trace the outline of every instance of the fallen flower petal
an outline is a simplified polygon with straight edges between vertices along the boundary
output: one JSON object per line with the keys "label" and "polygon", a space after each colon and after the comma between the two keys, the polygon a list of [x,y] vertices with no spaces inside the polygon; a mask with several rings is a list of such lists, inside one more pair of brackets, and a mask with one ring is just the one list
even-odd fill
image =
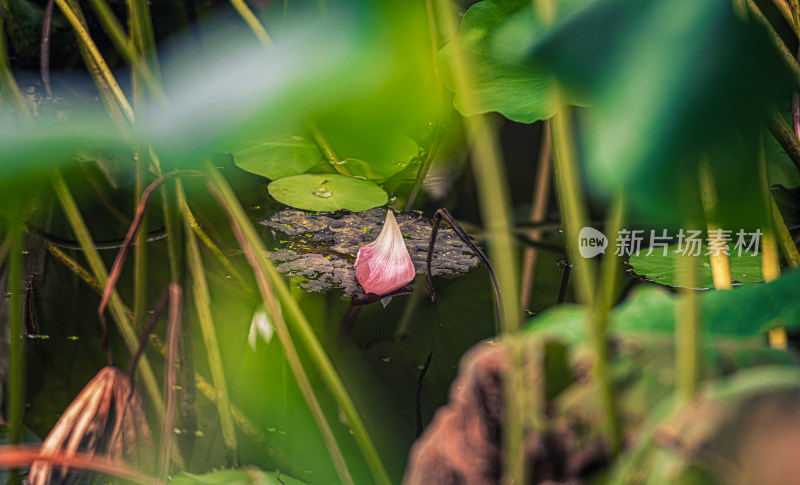
{"label": "fallen flower petal", "polygon": [[402,233],[391,210],[389,210],[384,224],[380,234],[375,241],[359,249],[354,267],[357,280],[367,294],[372,293],[378,295],[385,295],[405,286],[415,278],[415,269],[405,244]]}

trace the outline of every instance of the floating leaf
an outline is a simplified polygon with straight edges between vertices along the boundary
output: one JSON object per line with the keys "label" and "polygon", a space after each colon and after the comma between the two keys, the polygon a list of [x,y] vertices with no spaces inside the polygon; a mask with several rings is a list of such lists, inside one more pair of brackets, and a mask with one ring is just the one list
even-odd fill
{"label": "floating leaf", "polygon": [[[347,173],[355,177],[359,177],[378,182],[382,182],[405,168],[419,152],[419,146],[411,137],[399,131],[396,126],[386,126],[386,120],[392,120],[392,115],[385,115],[380,119],[362,113],[358,106],[345,106],[343,112],[338,113],[335,118],[318,122],[318,127],[331,145]],[[350,110],[350,116],[346,116]]]}
{"label": "floating leaf", "polygon": [[293,175],[302,174],[315,165],[322,159],[322,154],[319,148],[310,135],[302,129],[294,132],[277,133],[259,136],[254,140],[250,139],[241,143],[242,148],[233,150],[234,163],[243,170],[272,179],[276,179]]}
{"label": "floating leaf", "polygon": [[[667,246],[667,252],[665,256],[662,249],[655,249],[652,254],[647,255],[647,251],[640,251],[630,256],[629,263],[635,274],[640,275],[650,281],[669,286],[680,286],[680,278],[676,276],[676,271],[681,265],[681,258],[685,257],[676,251],[677,245]],[[763,281],[760,254],[744,251],[739,255],[737,250],[731,250],[729,254],[732,277],[734,284],[759,282]],[[704,254],[696,266],[694,279],[697,288],[714,288],[709,256]],[[704,246],[700,254],[707,252]]]}
{"label": "floating leaf", "polygon": [[372,182],[334,174],[304,174],[279,179],[270,183],[268,187],[269,192],[277,201],[300,209],[316,211],[334,211],[344,209],[354,211],[361,211],[386,204],[388,197],[385,191]]}

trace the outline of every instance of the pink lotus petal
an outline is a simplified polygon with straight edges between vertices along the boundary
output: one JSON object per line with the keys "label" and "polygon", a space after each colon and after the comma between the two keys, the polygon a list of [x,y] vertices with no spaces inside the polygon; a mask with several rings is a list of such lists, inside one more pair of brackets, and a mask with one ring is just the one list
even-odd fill
{"label": "pink lotus petal", "polygon": [[401,231],[391,210],[389,210],[383,227],[377,239],[373,242],[360,248],[354,266],[356,277],[365,292],[383,295],[390,293],[410,283],[415,278],[415,269],[405,244]]}

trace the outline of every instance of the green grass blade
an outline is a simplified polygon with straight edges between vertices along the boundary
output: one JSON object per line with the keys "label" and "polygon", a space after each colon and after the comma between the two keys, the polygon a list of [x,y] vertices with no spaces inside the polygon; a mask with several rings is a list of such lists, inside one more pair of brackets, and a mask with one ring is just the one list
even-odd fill
{"label": "green grass blade", "polygon": [[[263,447],[268,456],[275,462],[280,469],[294,476],[302,476],[305,469],[296,465],[291,458],[278,449],[271,446],[266,436],[261,428],[232,403],[231,410],[234,420],[239,429],[254,440],[258,444]],[[56,259],[62,263],[99,295],[102,295],[103,287],[95,277],[84,267],[52,243],[46,242],[47,249]],[[194,372],[195,386],[210,402],[215,403],[218,397],[215,388],[201,374]],[[159,353],[166,356],[167,351],[165,343],[157,335],[150,335],[150,346]],[[123,305],[123,310],[128,318],[132,318],[132,311]]]}
{"label": "green grass blade", "polygon": [[134,119],[134,113],[133,109],[113,75],[111,71],[90,35],[77,15],[70,5],[67,0],[54,0],[72,27],[76,34],[82,47],[86,49],[91,59],[95,64],[101,75],[126,118],[132,122]]}
{"label": "green grass blade", "polygon": [[[20,444],[23,432],[23,420],[26,397],[25,392],[25,366],[24,347],[26,343],[23,339],[23,281],[22,258],[23,248],[22,227],[20,221],[16,217],[17,212],[12,209],[11,216],[8,221],[8,238],[10,249],[8,264],[7,294],[9,295],[7,310],[9,336],[8,355],[8,373],[7,394],[6,398],[9,423],[9,444]],[[18,477],[15,472],[11,477],[11,483],[17,483]]]}
{"label": "green grass blade", "polygon": [[[205,272],[204,265],[196,238],[191,229],[191,221],[185,217],[184,221],[186,236],[187,263],[191,280],[191,289],[212,376],[212,380],[218,396],[215,403],[220,417],[221,430],[229,464],[234,465],[238,464],[237,453],[237,443],[236,432],[231,412],[231,405],[222,359],[211,310],[211,299]],[[188,210],[182,185],[179,180],[176,185],[179,203],[185,214]]]}
{"label": "green grass blade", "polygon": [[230,0],[231,4],[237,12],[247,24],[260,41],[265,45],[271,45],[272,41],[265,29],[256,16],[243,0]]}
{"label": "green grass blade", "polygon": [[[282,276],[277,272],[266,257],[266,248],[228,183],[213,164],[207,163],[206,168],[210,178],[210,185],[218,194],[224,207],[228,210],[234,224],[241,230],[243,239],[253,249],[252,253],[258,259],[253,268],[262,279],[259,283],[262,287],[269,283],[274,292],[274,296],[268,291],[261,290],[266,304],[276,296],[287,316],[287,320],[294,325],[293,329],[300,338],[305,346],[312,361],[345,416],[372,475],[375,483],[382,485],[391,483],[382,461],[350,396],[301,309],[297,303],[291,296]],[[279,317],[273,323],[277,326],[281,320],[280,315],[270,315]],[[293,346],[286,347],[287,354]]]}
{"label": "green grass blade", "polygon": [[[59,171],[53,171],[51,181],[62,208],[83,250],[84,255],[95,278],[104,286],[108,276],[108,271],[95,245],[91,235],[72,195],[63,177]],[[139,345],[139,339],[124,308],[121,298],[116,290],[112,296],[108,306],[119,331],[132,355],[136,352]],[[146,356],[142,356],[139,366],[141,380],[154,408],[158,414],[160,422],[163,413],[163,401],[154,372]]]}

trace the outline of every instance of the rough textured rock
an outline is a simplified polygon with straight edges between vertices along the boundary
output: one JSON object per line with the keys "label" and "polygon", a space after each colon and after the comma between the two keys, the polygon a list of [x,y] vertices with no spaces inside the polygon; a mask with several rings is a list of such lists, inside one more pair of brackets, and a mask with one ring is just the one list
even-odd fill
{"label": "rough textured rock", "polygon": [[[342,288],[346,296],[352,295],[357,289],[353,266],[359,247],[375,240],[380,232],[386,216],[386,209],[377,208],[366,211],[335,216],[324,214],[311,214],[293,209],[288,209],[277,213],[269,219],[260,221],[261,225],[273,229],[283,248],[269,254],[279,272],[305,279],[299,286],[310,291],[324,291],[334,288]],[[432,275],[437,276],[454,276],[467,272],[478,265],[478,259],[450,228],[440,228],[432,260]],[[418,213],[395,215],[417,273],[424,274],[431,229],[431,223]]]}

